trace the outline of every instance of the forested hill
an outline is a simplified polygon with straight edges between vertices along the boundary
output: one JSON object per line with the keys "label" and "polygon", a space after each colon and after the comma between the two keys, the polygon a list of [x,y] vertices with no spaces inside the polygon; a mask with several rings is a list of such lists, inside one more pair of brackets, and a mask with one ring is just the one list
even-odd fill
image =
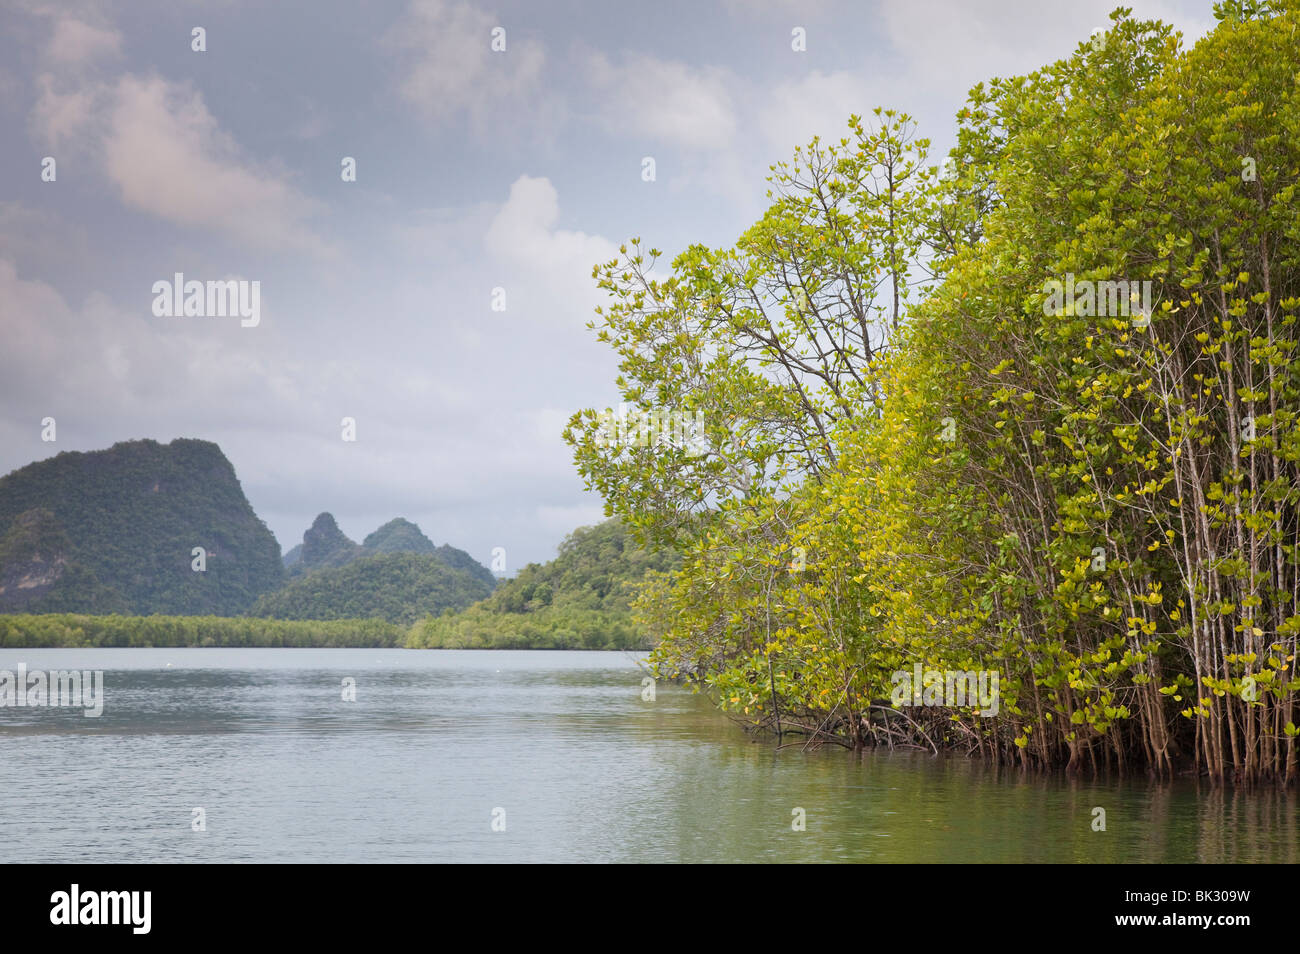
{"label": "forested hill", "polygon": [[286,559],[286,565],[291,567],[291,573],[295,574],[325,567],[339,566],[358,558],[360,548],[339,529],[333,515],[326,512],[319,515],[304,534],[302,544],[293,551],[298,559],[290,564]]}
{"label": "forested hill", "polygon": [[63,453],[0,478],[0,612],[29,614],[58,613],[197,616],[251,615],[294,620],[380,619],[404,625],[429,614],[466,607],[492,593],[498,581],[489,570],[464,551],[445,544],[437,547],[414,523],[399,517],[388,521],[358,544],[343,534],[331,513],[321,513],[282,563],[279,545],[245,498],[233,468],[215,443],[181,438],[166,445],[150,440],[122,442],[105,451]]}
{"label": "forested hill", "polygon": [[321,513],[286,559],[288,582],[282,589],[262,597],[250,611],[255,615],[291,620],[365,618],[407,624],[426,615],[461,609],[489,595],[498,582],[489,570],[465,552],[449,545],[435,546],[416,524],[399,517],[389,521],[367,536],[360,546],[343,534],[331,513]]}
{"label": "forested hill", "polygon": [[[246,611],[261,594],[282,584],[280,546],[246,499],[233,468],[216,443],[178,438],[167,445],[151,440],[121,442],[104,451],[62,453],[26,466],[0,479],[0,612],[108,612],[234,615]],[[204,550],[202,571],[195,570],[196,546]]]}
{"label": "forested hill", "polygon": [[669,550],[653,551],[638,547],[620,520],[610,520],[596,526],[578,529],[561,544],[556,559],[544,564],[529,564],[513,579],[500,585],[491,596],[462,612],[426,619],[413,628],[407,645],[414,647],[576,648],[631,648],[643,646],[645,634],[634,622],[631,604],[641,585],[652,573],[673,571],[681,562],[677,554]]}
{"label": "forested hill", "polygon": [[462,570],[488,587],[490,592],[497,584],[497,579],[488,568],[481,564],[465,551],[446,544],[435,546],[416,524],[401,518],[395,518],[382,526],[365,538],[362,547],[366,554],[409,553],[434,556],[450,568]]}
{"label": "forested hill", "polygon": [[492,593],[492,586],[465,569],[449,566],[437,555],[393,552],[365,556],[342,565],[315,570],[291,580],[281,589],[263,596],[251,610],[252,615],[289,620],[381,619],[395,623],[409,624],[425,615],[439,613],[447,609],[462,609]]}
{"label": "forested hill", "polygon": [[290,578],[321,569],[341,567],[358,560],[374,556],[401,553],[433,557],[449,568],[464,571],[487,587],[486,593],[496,586],[496,577],[484,566],[463,550],[448,545],[435,546],[416,524],[403,518],[394,518],[374,531],[359,545],[347,537],[339,528],[332,514],[326,512],[319,515],[304,535],[302,544],[294,547],[283,559]]}

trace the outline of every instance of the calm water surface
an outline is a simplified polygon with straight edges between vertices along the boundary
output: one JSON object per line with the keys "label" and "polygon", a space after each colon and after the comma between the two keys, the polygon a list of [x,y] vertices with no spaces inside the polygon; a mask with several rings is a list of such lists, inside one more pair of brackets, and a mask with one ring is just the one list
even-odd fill
{"label": "calm water surface", "polygon": [[[660,683],[655,701],[644,701],[638,657],[626,653],[261,649],[108,649],[100,650],[0,650],[0,669],[102,669],[106,708],[97,720],[76,709],[0,708],[0,861],[153,862],[565,861],[1164,862],[1300,861],[1300,808],[1295,795],[1221,793],[1189,783],[1081,782],[994,772],[978,763],[914,752],[851,754],[834,747],[811,752],[752,741],[697,695]],[[1105,807],[1107,831],[1091,831],[1092,808]],[[356,679],[356,702],[342,701],[343,678]],[[206,832],[190,828],[196,806],[206,812]],[[806,831],[791,830],[796,807],[806,811]],[[491,830],[496,809],[504,809],[505,831]]]}

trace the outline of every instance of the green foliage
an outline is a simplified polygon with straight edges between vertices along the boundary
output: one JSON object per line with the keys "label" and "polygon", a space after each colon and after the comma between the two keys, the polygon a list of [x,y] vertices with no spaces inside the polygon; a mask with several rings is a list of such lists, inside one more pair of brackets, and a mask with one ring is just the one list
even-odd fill
{"label": "green foliage", "polygon": [[425,536],[417,525],[402,518],[396,518],[386,523],[367,536],[362,544],[364,548],[373,553],[407,552],[427,555],[434,553],[436,549],[430,540]]}
{"label": "green foliage", "polygon": [[317,569],[342,566],[370,556],[405,553],[435,557],[447,567],[468,573],[491,589],[496,586],[496,579],[489,570],[464,551],[449,545],[435,546],[414,523],[401,518],[392,519],[366,537],[362,545],[358,545],[343,535],[331,513],[321,513],[304,535],[303,543],[287,553],[284,561],[290,580]]}
{"label": "green foliage", "polygon": [[560,546],[556,559],[545,564],[530,564],[486,599],[460,613],[450,613],[424,620],[412,628],[407,642],[411,647],[464,648],[601,649],[648,648],[646,632],[634,620],[629,605],[640,583],[656,574],[669,572],[681,562],[668,550],[651,551],[637,545],[620,521],[607,521],[597,526],[575,530]]}
{"label": "green foliage", "polygon": [[878,109],[876,129],[852,116],[849,136],[827,146],[816,139],[790,163],[773,166],[770,210],[732,249],[714,250],[695,245],[676,258],[666,279],[651,278],[660,253],[635,241],[593,274],[614,300],[590,327],[620,355],[619,383],[625,403],[646,414],[658,408],[704,419],[708,453],[696,456],[691,449],[613,444],[604,441],[596,408],[575,413],[565,432],[586,483],[605,497],[607,508],[656,541],[675,546],[695,538],[724,511],[752,496],[778,492],[788,481],[817,476],[836,463],[831,430],[868,409],[876,387],[866,370],[899,321],[910,295],[909,272],[924,237],[921,212],[936,174],[923,163],[929,143],[915,137],[911,117]]}
{"label": "green foliage", "polygon": [[[137,613],[241,613],[262,593],[279,585],[282,575],[278,544],[247,502],[231,465],[214,443],[179,438],[166,446],[150,440],[118,443],[106,451],[66,453],[26,466],[0,479],[0,581],[35,574],[49,584],[32,588],[35,599],[15,599],[18,590],[8,588],[0,597],[0,612],[33,608],[108,611],[122,609]],[[21,515],[44,511],[41,525],[14,532]],[[203,547],[207,553],[207,572],[192,571],[192,548]]]}
{"label": "green foliage", "polygon": [[0,607],[8,611],[55,612],[80,609],[98,612],[124,612],[127,608],[125,599],[118,592],[100,584],[92,570],[68,559],[72,549],[71,541],[50,510],[34,509],[18,515],[0,541]]}
{"label": "green foliage", "polygon": [[317,570],[292,580],[279,590],[264,596],[250,609],[250,615],[283,619],[320,620],[359,618],[377,618],[408,625],[423,616],[466,607],[490,594],[492,586],[470,570],[447,567],[440,555],[390,553],[364,557],[341,566]]}
{"label": "green foliage", "polygon": [[490,570],[464,551],[446,544],[434,548],[432,552],[435,557],[446,566],[454,570],[465,573],[488,588],[488,592],[494,590],[499,582]]}
{"label": "green foliage", "polygon": [[361,548],[342,533],[331,513],[325,512],[318,515],[310,528],[304,533],[303,542],[296,550],[295,559],[286,562],[291,577],[313,570],[328,567],[338,567],[359,558],[363,555]]}
{"label": "green foliage", "polygon": [[519,614],[496,613],[478,603],[464,611],[421,621],[408,632],[406,644],[408,648],[477,649],[571,649],[594,650],[649,648],[644,631],[633,621],[630,613],[570,608],[547,607]]}
{"label": "green foliage", "polygon": [[205,616],[99,616],[66,614],[0,616],[0,648],[199,647],[244,647],[379,648],[400,646],[404,630],[393,624],[371,618],[305,622]]}
{"label": "green foliage", "polygon": [[[619,351],[622,397],[637,408],[705,409],[712,418],[708,453],[694,459],[662,447],[619,447],[600,441],[594,409],[575,415],[567,432],[581,474],[644,539],[671,539],[685,553],[681,573],[644,590],[639,609],[658,641],[656,666],[709,688],[721,704],[757,725],[858,745],[876,740],[953,747],[1037,766],[1144,765],[1164,775],[1188,766],[1221,777],[1296,779],[1300,478],[1300,194],[1300,3],[1221,3],[1219,27],[1188,51],[1169,27],[1117,11],[1106,35],[1032,74],[978,85],[961,111],[950,176],[925,169],[926,147],[903,118],[882,110],[869,130],[855,116],[837,146],[813,142],[791,167],[774,166],[773,208],[731,250],[690,249],[654,282],[639,247],[597,273],[614,302],[599,315],[598,335]],[[1000,672],[1001,711],[989,718],[967,707],[900,710],[891,696],[891,673],[923,668]],[[1151,282],[1151,314],[1101,313],[1087,299],[1045,309],[1049,280]]]}

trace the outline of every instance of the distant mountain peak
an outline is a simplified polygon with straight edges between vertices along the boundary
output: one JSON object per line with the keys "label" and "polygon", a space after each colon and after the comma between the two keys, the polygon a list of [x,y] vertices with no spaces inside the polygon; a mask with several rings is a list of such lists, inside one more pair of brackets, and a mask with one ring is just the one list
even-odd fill
{"label": "distant mountain peak", "polygon": [[305,570],[328,566],[339,566],[356,557],[358,545],[343,534],[332,514],[328,512],[323,512],[316,517],[311,526],[304,534],[298,564]]}
{"label": "distant mountain peak", "polygon": [[432,554],[436,552],[435,546],[416,524],[398,516],[384,524],[365,538],[362,545],[366,550],[376,553],[406,552],[424,554]]}
{"label": "distant mountain peak", "polygon": [[[56,612],[201,613],[233,614],[243,612],[263,593],[280,585],[283,577],[278,544],[247,501],[232,466],[216,443],[181,437],[165,444],[149,439],[121,441],[104,450],[60,453],[0,477],[0,611]],[[195,547],[206,551],[206,566],[201,573],[191,564]]]}
{"label": "distant mountain peak", "polygon": [[341,567],[363,558],[397,554],[411,554],[436,557],[445,566],[462,571],[491,588],[496,586],[496,578],[490,571],[466,552],[446,544],[437,547],[414,522],[402,517],[394,517],[368,535],[359,546],[342,533],[331,513],[325,512],[317,516],[311,527],[304,535],[302,545],[294,548],[285,555],[284,564],[292,578],[320,569]]}
{"label": "distant mountain peak", "polygon": [[307,533],[330,534],[342,534],[337,522],[331,513],[327,512],[322,512],[316,517]]}

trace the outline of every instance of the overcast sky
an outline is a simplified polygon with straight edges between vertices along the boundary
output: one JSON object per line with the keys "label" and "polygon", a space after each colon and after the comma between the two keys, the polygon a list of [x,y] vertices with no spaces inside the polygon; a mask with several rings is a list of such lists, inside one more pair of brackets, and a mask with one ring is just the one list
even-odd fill
{"label": "overcast sky", "polygon": [[[615,361],[585,326],[599,299],[590,270],[632,235],[673,254],[693,242],[728,245],[763,211],[766,168],[815,135],[841,136],[848,114],[886,105],[912,112],[939,153],[951,144],[952,117],[975,81],[1030,70],[1068,53],[1107,19],[1115,3],[1086,0],[883,0],[879,2],[456,2],[49,2],[0,1],[0,474],[64,450],[93,450],[132,438],[215,440],[231,460],[253,507],[288,550],[326,509],[355,540],[395,515],[415,520],[434,541],[462,547],[487,564],[494,547],[505,547],[508,573],[549,557],[568,531],[602,519],[601,501],[583,490],[560,432],[575,408],[616,404]],[[230,278],[261,282],[261,324],[243,328],[238,318],[155,318],[152,285],[177,273],[202,281]],[[1137,15],[1168,20],[1192,40],[1212,26],[1210,0],[1126,0]],[[41,442],[42,418],[57,419],[57,443]],[[341,418],[356,419],[356,442],[342,440]],[[341,161],[356,158],[356,182],[343,182]],[[41,181],[45,156],[55,157],[56,181]],[[655,158],[655,182],[642,181],[642,158]],[[206,52],[192,50],[193,28],[205,29]],[[791,49],[794,28],[806,31],[806,52]],[[505,52],[490,49],[495,27],[505,29]],[[493,288],[505,288],[505,311],[491,309]]]}

